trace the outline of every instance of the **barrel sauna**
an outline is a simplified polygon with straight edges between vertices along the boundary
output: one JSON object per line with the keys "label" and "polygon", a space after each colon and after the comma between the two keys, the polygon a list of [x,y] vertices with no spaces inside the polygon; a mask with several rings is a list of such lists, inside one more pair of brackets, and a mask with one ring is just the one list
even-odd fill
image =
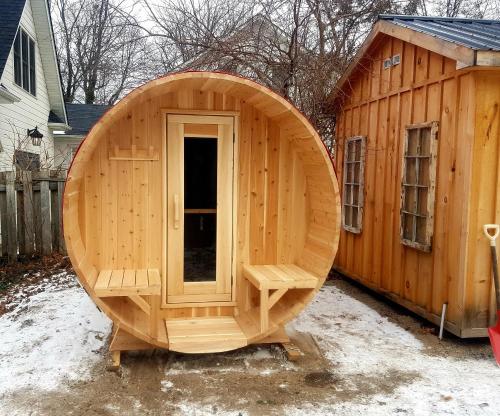
{"label": "barrel sauna", "polygon": [[253,81],[232,75],[210,72],[183,72],[156,79],[136,89],[103,115],[80,146],[68,174],[63,203],[64,234],[69,256],[81,283],[98,307],[113,320],[117,332],[128,337],[118,349],[149,346],[190,353],[219,352],[269,340],[305,307],[322,285],[332,265],[338,247],[340,220],[339,188],[332,163],[318,134],[305,117],[285,99]]}

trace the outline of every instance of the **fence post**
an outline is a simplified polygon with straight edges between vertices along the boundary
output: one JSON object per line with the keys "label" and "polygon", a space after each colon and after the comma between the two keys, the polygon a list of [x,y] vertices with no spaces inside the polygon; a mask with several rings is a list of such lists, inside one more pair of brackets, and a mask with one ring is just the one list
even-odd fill
{"label": "fence post", "polygon": [[58,248],[60,253],[66,253],[63,229],[62,212],[63,208],[62,203],[65,184],[66,177],[67,175],[67,171],[61,171],[59,175],[60,179],[64,179],[64,181],[57,181],[57,208],[59,215],[58,221],[59,242],[59,246]]}
{"label": "fence post", "polygon": [[16,221],[17,217],[16,202],[16,197],[15,180],[16,176],[15,172],[6,172],[6,207],[7,225],[6,229],[7,233],[7,241],[8,261],[13,262],[17,260],[17,232]]}
{"label": "fence post", "polygon": [[[0,192],[0,218],[1,240],[1,253],[2,257],[7,257],[7,248],[8,244],[7,239],[7,213],[6,192]],[[5,183],[5,173],[0,171],[0,183]]]}
{"label": "fence post", "polygon": [[47,255],[51,254],[51,216],[50,207],[51,203],[50,198],[50,194],[49,169],[40,169],[40,193],[41,229],[41,236],[42,254]]}
{"label": "fence post", "polygon": [[35,232],[34,227],[34,201],[33,194],[32,175],[31,171],[23,171],[22,174],[23,194],[24,214],[25,247],[25,252],[28,256],[34,253],[34,236]]}

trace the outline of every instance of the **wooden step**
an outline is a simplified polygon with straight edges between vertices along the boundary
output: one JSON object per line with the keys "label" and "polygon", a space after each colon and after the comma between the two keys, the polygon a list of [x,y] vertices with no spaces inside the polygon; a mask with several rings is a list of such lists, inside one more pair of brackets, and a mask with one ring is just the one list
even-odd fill
{"label": "wooden step", "polygon": [[156,269],[118,269],[114,270],[101,270],[94,286],[94,291],[98,297],[122,296],[145,295],[160,295],[161,291],[161,283],[159,271]]}
{"label": "wooden step", "polygon": [[183,318],[169,319],[165,320],[166,327],[170,350],[185,353],[210,353],[227,351],[243,347],[247,345],[247,338],[236,321],[233,317],[200,317],[196,318]]}

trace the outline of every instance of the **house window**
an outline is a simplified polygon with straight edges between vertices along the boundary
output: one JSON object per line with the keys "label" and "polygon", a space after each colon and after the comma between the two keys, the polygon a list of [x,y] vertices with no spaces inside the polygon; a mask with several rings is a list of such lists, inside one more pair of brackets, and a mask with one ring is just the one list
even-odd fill
{"label": "house window", "polygon": [[362,229],[362,222],[364,191],[364,170],[365,148],[366,138],[361,136],[355,136],[347,139],[345,143],[344,156],[343,193],[343,207],[342,216],[343,228],[348,231],[355,233],[360,233]]}
{"label": "house window", "polygon": [[35,96],[36,94],[36,71],[35,42],[23,29],[19,28],[14,43],[14,82]]}
{"label": "house window", "polygon": [[432,122],[424,124],[412,125],[406,127],[404,146],[401,206],[401,239],[402,243],[411,247],[428,252],[431,251],[433,228],[437,150],[437,142],[438,122]]}

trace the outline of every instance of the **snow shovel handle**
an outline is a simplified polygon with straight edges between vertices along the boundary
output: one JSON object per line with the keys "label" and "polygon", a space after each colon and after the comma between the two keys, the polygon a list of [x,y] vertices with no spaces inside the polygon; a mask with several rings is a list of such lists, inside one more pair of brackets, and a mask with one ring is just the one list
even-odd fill
{"label": "snow shovel handle", "polygon": [[[495,290],[496,297],[497,309],[500,309],[500,284],[498,271],[498,267],[496,247],[496,238],[498,237],[500,230],[500,226],[496,224],[484,224],[483,229],[485,234],[490,241],[490,245],[492,261],[493,274]],[[490,230],[494,230],[494,234],[490,234]]]}
{"label": "snow shovel handle", "polygon": [[[496,246],[496,240],[500,232],[500,226],[497,224],[485,224],[483,227],[484,233],[486,237],[490,240],[490,245],[492,246]],[[490,230],[495,232],[492,235],[490,232]]]}

